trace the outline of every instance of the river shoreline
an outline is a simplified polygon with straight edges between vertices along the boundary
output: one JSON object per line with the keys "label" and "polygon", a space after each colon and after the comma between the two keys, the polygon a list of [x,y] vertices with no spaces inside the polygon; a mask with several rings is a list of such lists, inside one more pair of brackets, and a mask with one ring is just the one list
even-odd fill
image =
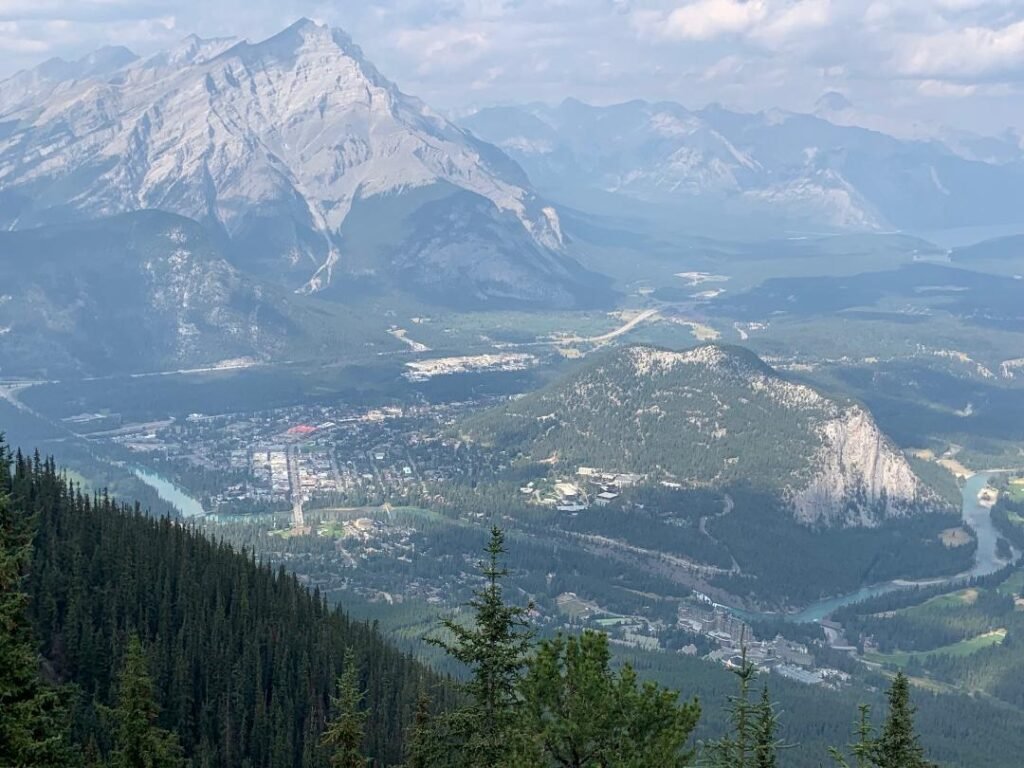
{"label": "river shoreline", "polygon": [[131,471],[139,480],[154,489],[160,498],[173,506],[181,513],[182,517],[187,519],[197,517],[205,516],[206,512],[201,503],[172,482],[157,473],[138,467],[132,467]]}
{"label": "river shoreline", "polygon": [[996,549],[999,533],[992,524],[990,515],[991,509],[980,502],[978,496],[993,475],[1016,471],[1012,469],[996,469],[975,472],[965,477],[961,490],[962,498],[962,520],[974,533],[977,543],[974,566],[967,571],[951,576],[917,580],[899,579],[863,587],[855,592],[816,601],[797,611],[752,611],[725,605],[719,605],[744,620],[783,620],[794,623],[819,623],[839,608],[874,597],[896,591],[947,584],[951,585],[995,572],[1008,563],[997,556]]}
{"label": "river shoreline", "polygon": [[[793,623],[819,623],[839,608],[877,596],[901,590],[956,583],[995,572],[1007,564],[996,555],[996,545],[999,535],[991,522],[990,509],[979,501],[978,495],[994,474],[1017,471],[1012,469],[997,469],[975,472],[965,477],[961,490],[962,498],[962,520],[974,533],[977,543],[974,566],[969,570],[952,576],[915,580],[899,579],[863,587],[852,593],[821,599],[795,611],[763,611],[749,610],[718,603],[716,605],[747,621],[783,619]],[[179,510],[184,518],[188,519],[207,515],[200,502],[169,480],[154,472],[133,466],[132,471],[137,478],[154,489],[161,498]]]}

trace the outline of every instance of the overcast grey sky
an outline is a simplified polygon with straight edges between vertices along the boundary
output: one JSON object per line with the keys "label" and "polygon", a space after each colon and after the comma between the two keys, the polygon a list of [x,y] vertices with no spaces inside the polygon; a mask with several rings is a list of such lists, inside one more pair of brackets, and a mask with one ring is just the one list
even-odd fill
{"label": "overcast grey sky", "polygon": [[164,47],[193,31],[203,36],[233,35],[254,40],[269,36],[303,15],[347,29],[381,70],[404,89],[443,109],[459,110],[482,105],[533,100],[557,101],[569,95],[601,104],[635,98],[676,100],[694,108],[712,102],[753,110],[774,107],[808,112],[822,93],[835,90],[850,98],[864,122],[905,132],[939,122],[994,133],[1011,126],[1024,129],[1024,0],[374,0],[323,2],[313,0],[0,0],[0,76],[56,55],[72,58],[104,44],[123,44],[142,54]]}

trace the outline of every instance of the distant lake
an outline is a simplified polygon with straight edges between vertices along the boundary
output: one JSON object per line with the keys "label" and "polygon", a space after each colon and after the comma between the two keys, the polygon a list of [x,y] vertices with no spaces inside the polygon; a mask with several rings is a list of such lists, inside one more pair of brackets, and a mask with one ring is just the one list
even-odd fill
{"label": "distant lake", "polygon": [[1024,223],[1006,225],[965,227],[937,230],[915,231],[906,231],[905,234],[926,240],[946,249],[968,246],[987,240],[1015,235],[1024,234]]}

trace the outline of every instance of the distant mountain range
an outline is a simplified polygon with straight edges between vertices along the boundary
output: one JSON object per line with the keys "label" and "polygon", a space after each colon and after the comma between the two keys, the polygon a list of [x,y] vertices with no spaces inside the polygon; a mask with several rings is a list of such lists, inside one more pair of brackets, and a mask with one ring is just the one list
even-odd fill
{"label": "distant mountain range", "polygon": [[[957,151],[938,141],[908,141],[863,128],[835,124],[819,116],[773,111],[755,114],[738,113],[714,106],[694,111],[675,103],[635,101],[601,108],[570,99],[554,107],[537,104],[485,109],[465,118],[461,123],[482,139],[497,144],[521,164],[541,191],[582,205],[600,195],[656,204],[699,225],[728,220],[740,227],[754,219],[774,220],[778,226],[805,227],[834,231],[923,230],[1024,221],[1019,202],[1024,194],[1024,153],[1004,141],[958,138]],[[847,108],[838,93],[821,103],[822,115]],[[986,163],[977,157],[1002,160]]]}
{"label": "distant mountain range", "polygon": [[576,471],[581,465],[650,475],[653,480],[726,490],[733,484],[750,485],[782,502],[799,522],[811,525],[873,527],[888,519],[930,511],[948,511],[948,505],[923,484],[900,451],[883,434],[863,406],[830,400],[808,386],[785,380],[750,351],[734,347],[707,345],[678,352],[643,346],[626,347],[598,357],[553,386],[518,399],[496,411],[470,420],[464,428],[468,437],[527,458]]}
{"label": "distant mountain range", "polygon": [[[143,58],[122,47],[108,47],[75,61],[54,59],[0,82],[0,231],[0,345],[2,370],[42,372],[196,366],[240,356],[262,360],[325,349],[350,351],[379,344],[381,322],[345,308],[370,295],[379,307],[402,299],[460,308],[575,308],[606,305],[613,297],[610,279],[587,270],[580,263],[608,265],[590,255],[590,245],[621,234],[593,223],[626,201],[673,217],[679,227],[729,221],[730,237],[749,239],[755,218],[822,229],[870,230],[1000,222],[1016,219],[1024,187],[1021,161],[987,162],[967,158],[938,143],[911,142],[805,115],[774,113],[747,115],[714,108],[693,112],[675,104],[637,102],[598,108],[570,100],[557,107],[531,106],[483,110],[457,126],[385,79],[344,32],[302,20],[261,43],[190,36],[174,48]],[[556,199],[575,204],[598,197],[605,210],[565,210],[566,234]],[[630,254],[643,258],[644,241],[623,230]],[[838,96],[823,101],[822,110],[848,109]],[[999,149],[1011,154],[1011,136]]]}
{"label": "distant mountain range", "polygon": [[568,307],[601,302],[608,294],[602,280],[585,272],[569,254],[556,209],[535,194],[524,172],[501,151],[467,134],[383,77],[344,32],[302,20],[272,38],[255,44],[228,39],[187,38],[176,48],[140,60],[124,48],[105,49],[76,63],[53,60],[0,83],[0,228],[22,229],[154,208],[192,218],[222,236],[233,264],[259,278],[307,293],[403,289],[432,300],[468,306],[515,304]]}

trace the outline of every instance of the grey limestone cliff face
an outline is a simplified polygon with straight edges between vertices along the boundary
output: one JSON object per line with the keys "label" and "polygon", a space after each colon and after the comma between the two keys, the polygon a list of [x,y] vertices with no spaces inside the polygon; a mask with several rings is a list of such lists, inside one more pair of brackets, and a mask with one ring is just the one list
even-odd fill
{"label": "grey limestone cliff face", "polygon": [[818,426],[822,446],[813,462],[813,476],[807,485],[792,492],[791,500],[796,518],[803,523],[849,526],[874,526],[886,518],[899,517],[933,506],[941,506],[934,495],[918,478],[905,458],[880,430],[868,412],[857,406],[852,406]]}
{"label": "grey limestone cliff face", "polygon": [[826,398],[809,386],[787,381],[763,369],[739,363],[735,357],[718,347],[711,345],[680,353],[640,348],[631,352],[638,375],[645,375],[657,369],[667,370],[680,365],[700,366],[743,381],[746,389],[773,402],[781,410],[814,415],[812,423],[821,447],[809,458],[806,484],[795,478],[789,486],[788,496],[796,519],[805,524],[837,526],[874,526],[886,519],[913,514],[942,506],[936,495],[921,482],[902,453],[880,429],[868,411],[857,405],[844,406]]}

